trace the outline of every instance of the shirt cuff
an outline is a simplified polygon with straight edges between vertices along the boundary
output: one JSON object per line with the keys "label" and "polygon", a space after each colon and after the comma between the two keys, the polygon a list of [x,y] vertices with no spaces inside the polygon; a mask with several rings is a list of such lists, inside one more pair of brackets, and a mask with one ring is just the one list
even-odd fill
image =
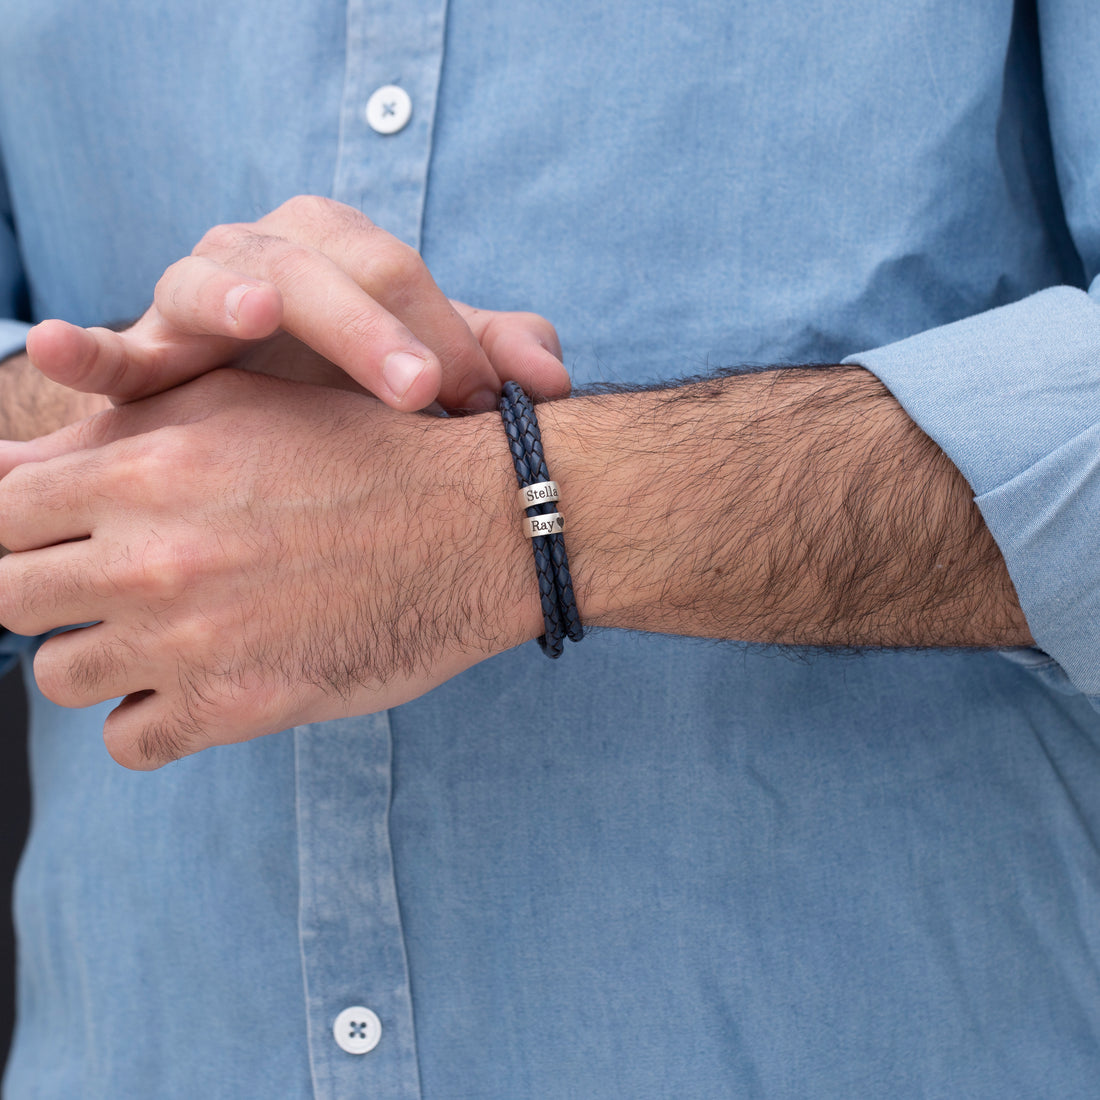
{"label": "shirt cuff", "polygon": [[911,418],[943,449],[975,491],[975,500],[1002,553],[1035,642],[1100,710],[1100,555],[1093,551],[1091,538],[1100,509],[1100,306],[1084,291],[1059,286],[997,309],[846,359],[871,371],[885,384]]}

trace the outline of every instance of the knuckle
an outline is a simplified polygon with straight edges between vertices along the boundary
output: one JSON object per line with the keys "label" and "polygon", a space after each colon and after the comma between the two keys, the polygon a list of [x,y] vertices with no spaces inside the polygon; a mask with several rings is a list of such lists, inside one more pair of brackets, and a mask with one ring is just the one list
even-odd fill
{"label": "knuckle", "polygon": [[220,731],[226,739],[238,739],[243,733],[252,731],[258,716],[261,712],[257,705],[257,701],[247,693],[241,691],[223,690],[216,704],[211,703],[209,716],[203,726],[209,731]]}
{"label": "knuckle", "polygon": [[281,204],[261,221],[289,218],[293,220],[310,219],[327,216],[342,204],[326,197],[307,193],[293,196]]}
{"label": "knuckle", "polygon": [[312,194],[301,194],[288,199],[258,223],[290,227],[291,235],[305,227],[322,237],[345,235],[352,232],[363,232],[374,228],[374,223],[361,212],[353,207],[328,197]]}
{"label": "knuckle", "polygon": [[188,469],[195,464],[195,442],[192,429],[187,425],[169,425],[157,430],[155,434],[150,436],[143,460],[151,475],[158,479],[157,487],[166,491],[178,485],[181,471]]}
{"label": "knuckle", "polygon": [[407,300],[418,290],[426,272],[422,259],[414,249],[380,230],[375,230],[362,247],[362,267],[366,273],[368,291],[396,306]]}
{"label": "knuckle", "polygon": [[103,491],[114,499],[127,502],[137,502],[163,500],[171,491],[174,483],[178,482],[181,466],[172,466],[172,456],[168,447],[161,440],[159,446],[151,447],[146,439],[141,446],[119,450],[109,473],[109,483],[104,484]]}
{"label": "knuckle", "polygon": [[512,330],[507,322],[508,314],[496,314],[487,321],[482,331],[480,341],[482,347],[491,360],[498,354],[499,349],[503,346]]}
{"label": "knuckle", "polygon": [[[173,634],[176,647],[180,652],[203,655],[204,660],[211,660],[210,655],[217,653],[219,647],[225,645],[225,630],[221,621],[206,613],[201,608],[193,611],[173,624]],[[186,582],[180,593],[186,590]]]}
{"label": "knuckle", "polygon": [[193,255],[207,257],[227,253],[237,253],[254,234],[251,226],[246,223],[227,223],[214,226],[206,231],[192,250]]}
{"label": "knuckle", "polygon": [[174,297],[180,284],[193,264],[194,257],[190,256],[177,260],[168,267],[156,282],[154,290],[154,301],[160,301]]}
{"label": "knuckle", "polygon": [[155,539],[149,541],[138,555],[129,556],[122,568],[119,587],[136,594],[153,604],[169,605],[177,601],[187,591],[192,579],[192,573],[179,548],[175,542],[164,539]]}
{"label": "knuckle", "polygon": [[482,346],[491,359],[495,357],[509,358],[518,354],[523,356],[536,355],[535,345],[561,360],[561,349],[556,330],[552,324],[537,313],[498,313],[486,323],[481,339]]}
{"label": "knuckle", "polygon": [[[187,384],[184,390],[178,392],[180,415],[198,419],[219,414],[228,415],[228,409],[241,400],[257,400],[259,395],[270,382],[260,380],[262,376],[236,367],[219,367],[208,371]],[[175,454],[185,462],[179,470],[194,470],[200,459],[214,457],[196,434],[195,423],[181,423],[158,430],[157,436],[162,445],[175,448]],[[237,415],[246,415],[239,410]]]}
{"label": "knuckle", "polygon": [[556,356],[560,358],[561,354],[560,341],[555,327],[549,320],[536,313],[524,312],[516,314],[517,324],[531,334],[539,344]]}
{"label": "knuckle", "polygon": [[314,257],[310,250],[300,246],[291,244],[285,244],[271,256],[266,265],[266,277],[278,286],[294,285],[309,273]]}
{"label": "knuckle", "polygon": [[160,314],[170,316],[177,312],[184,306],[192,305],[188,288],[192,280],[192,274],[200,271],[202,261],[194,256],[189,256],[177,261],[168,267],[155,284],[153,298],[155,307]]}
{"label": "knuckle", "polygon": [[16,518],[4,492],[0,488],[0,572],[3,568],[3,563],[8,553],[22,545],[24,538],[24,525]]}
{"label": "knuckle", "polygon": [[248,694],[242,690],[236,670],[231,667],[216,668],[208,662],[202,662],[194,666],[180,678],[180,699],[176,721],[176,734],[182,734],[184,754],[220,740],[232,740],[234,734],[249,723],[250,711]]}

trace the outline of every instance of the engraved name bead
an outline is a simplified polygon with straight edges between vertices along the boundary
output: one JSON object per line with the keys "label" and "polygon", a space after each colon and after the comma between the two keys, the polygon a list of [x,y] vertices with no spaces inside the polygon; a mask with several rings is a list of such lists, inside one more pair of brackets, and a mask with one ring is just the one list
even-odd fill
{"label": "engraved name bead", "polygon": [[524,518],[524,530],[527,537],[533,538],[562,532],[564,528],[564,517],[559,512]]}
{"label": "engraved name bead", "polygon": [[557,483],[553,481],[542,481],[518,489],[518,499],[520,503],[520,507],[525,509],[539,504],[559,501],[559,492]]}

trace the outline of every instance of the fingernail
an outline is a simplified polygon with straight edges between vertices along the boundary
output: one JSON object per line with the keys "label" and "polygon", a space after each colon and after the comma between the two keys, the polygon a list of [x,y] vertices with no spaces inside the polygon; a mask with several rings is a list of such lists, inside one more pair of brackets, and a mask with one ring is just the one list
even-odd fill
{"label": "fingernail", "polygon": [[387,386],[397,398],[403,398],[427,366],[424,360],[409,353],[397,352],[389,355],[383,363],[382,376]]}
{"label": "fingernail", "polygon": [[237,323],[239,319],[239,314],[241,303],[246,294],[256,288],[250,285],[241,284],[233,288],[226,294],[225,301],[226,310],[233,323]]}
{"label": "fingernail", "polygon": [[476,391],[467,399],[466,408],[476,412],[486,412],[495,410],[498,406],[500,398],[494,390],[486,387]]}

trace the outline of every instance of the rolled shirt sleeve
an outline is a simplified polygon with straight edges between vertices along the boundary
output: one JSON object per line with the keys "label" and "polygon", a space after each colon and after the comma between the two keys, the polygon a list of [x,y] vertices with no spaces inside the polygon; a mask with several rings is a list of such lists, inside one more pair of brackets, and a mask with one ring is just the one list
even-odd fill
{"label": "rolled shirt sleeve", "polygon": [[1060,666],[1074,686],[1100,708],[1100,557],[1093,537],[1100,511],[1100,308],[1095,297],[1075,288],[1052,288],[1009,305],[849,358],[878,376],[919,426],[944,450],[973,488],[976,502],[1002,553],[1036,644]]}
{"label": "rolled shirt sleeve", "polygon": [[[1091,0],[1041,0],[1037,6],[1047,118],[1064,217],[1091,288],[1054,287],[1006,306],[849,358],[877,374],[919,426],[945,451],[973,487],[976,502],[1003,554],[1034,639],[1079,690],[1100,708],[1100,559],[1095,536],[1100,509],[1100,117],[1092,101],[1100,52],[1100,7]],[[1049,662],[1033,651],[1012,654],[1018,659],[1050,674]]]}

